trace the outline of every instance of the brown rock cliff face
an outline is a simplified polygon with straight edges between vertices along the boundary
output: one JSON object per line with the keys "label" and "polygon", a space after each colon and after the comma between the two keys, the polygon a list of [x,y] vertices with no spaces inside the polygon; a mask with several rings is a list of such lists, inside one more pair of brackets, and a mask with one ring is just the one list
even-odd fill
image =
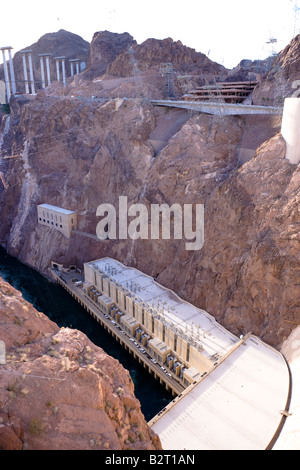
{"label": "brown rock cliff face", "polygon": [[212,61],[205,55],[193,49],[183,45],[180,41],[174,41],[170,38],[159,40],[150,38],[139,45],[132,45],[131,50],[124,52],[117,57],[115,61],[110,64],[107,71],[108,74],[125,76],[135,73],[135,68],[141,71],[145,71],[158,66],[162,63],[172,63],[174,70],[196,73],[201,71],[205,76],[210,72],[223,77],[227,75],[227,71],[223,66]]}
{"label": "brown rock cliff face", "polygon": [[[120,194],[128,197],[128,204],[140,201],[149,204],[159,202],[204,203],[207,196],[228,174],[236,166],[235,151],[242,133],[241,120],[228,118],[223,120],[205,116],[192,118],[169,140],[168,144],[155,159],[154,150],[148,139],[156,124],[156,112],[152,105],[137,100],[111,101],[103,104],[91,101],[40,97],[28,102],[18,99],[12,104],[11,131],[4,137],[8,151],[16,153],[22,149],[24,139],[31,139],[25,150],[25,159],[7,161],[6,176],[10,182],[6,191],[2,191],[3,211],[2,216],[11,226],[4,225],[0,228],[3,241],[12,253],[45,273],[51,259],[63,262],[68,259],[80,264],[84,261],[108,254],[136,263],[139,258],[132,250],[144,250],[143,241],[135,243],[131,240],[106,242],[99,242],[77,236],[68,240],[58,233],[36,224],[36,204],[47,202],[77,210],[79,215],[78,229],[95,234],[97,222],[96,211],[99,204],[112,203],[117,209]],[[171,255],[178,241],[162,244],[169,249]],[[157,250],[155,240],[152,245],[150,241],[146,244]],[[157,272],[153,259],[151,272]],[[145,258],[143,267],[150,266]],[[172,112],[165,115],[172,118]]]}
{"label": "brown rock cliff face", "polygon": [[231,330],[238,334],[251,331],[271,344],[278,345],[300,321],[299,287],[300,272],[299,231],[299,221],[300,175],[299,166],[291,165],[285,158],[285,144],[279,133],[259,148],[254,159],[244,165],[213,193],[207,204],[206,243],[201,253],[197,270],[194,277],[197,290],[198,303],[204,300],[204,306]]}
{"label": "brown rock cliff face", "polygon": [[[51,260],[62,263],[74,263],[80,266],[86,261],[106,256],[112,256],[151,275],[186,299],[205,309],[236,334],[251,331],[272,344],[279,345],[299,321],[299,249],[299,232],[296,228],[299,221],[299,169],[284,159],[285,145],[279,133],[258,148],[255,158],[239,168],[237,162],[237,153],[245,131],[244,119],[236,117],[217,117],[191,114],[173,133],[164,136],[162,121],[176,119],[174,111],[166,110],[164,116],[144,98],[102,100],[71,96],[67,87],[66,96],[56,97],[41,93],[34,99],[19,98],[12,100],[9,127],[3,137],[3,147],[7,152],[22,153],[22,159],[4,161],[2,168],[8,184],[7,190],[0,188],[1,216],[0,238],[10,253],[45,273]],[[101,203],[111,203],[118,210],[119,196],[128,196],[128,206],[141,201],[149,208],[154,203],[205,204],[205,243],[201,251],[186,251],[185,240],[117,240],[95,241],[75,234],[68,240],[54,230],[37,224],[36,205],[45,202],[78,211],[79,230],[95,234],[97,224],[96,209]],[[165,141],[161,151],[156,153],[151,143],[155,131],[160,131],[160,140]],[[86,90],[93,89],[95,83],[86,83]],[[133,82],[133,92],[139,87]]]}
{"label": "brown rock cliff face", "polygon": [[120,34],[107,31],[101,31],[95,33],[91,42],[87,64],[87,66],[94,75],[102,75],[106,70],[108,65],[115,60],[117,56],[125,51],[130,47],[136,43],[133,37],[127,33]]}
{"label": "brown rock cliff face", "polygon": [[[173,71],[173,89],[164,92],[165,97],[171,95],[181,97],[187,90],[196,86],[223,80],[227,77],[228,71],[223,66],[212,61],[205,55],[193,49],[183,45],[180,41],[174,41],[170,38],[159,40],[151,38],[145,41],[141,44],[134,44],[127,50],[123,52],[107,67],[106,77],[135,77],[139,80],[157,86],[160,90],[165,86],[166,80],[160,72],[160,65],[166,63],[171,63]],[[181,77],[182,75],[189,76],[188,78]],[[156,99],[160,99],[159,95]]]}
{"label": "brown rock cliff face", "polygon": [[114,359],[110,357],[100,348],[92,344],[84,334],[79,331],[66,328],[61,329],[22,298],[20,293],[0,278],[0,337],[6,347],[6,365],[0,365],[0,450],[27,450],[108,450],[145,449],[152,450],[161,448],[159,439],[149,428],[141,411],[139,402],[134,395],[134,387],[128,372]]}
{"label": "brown rock cliff face", "polygon": [[275,59],[275,57],[271,56],[263,60],[253,60],[255,61],[245,59],[240,62],[237,66],[230,70],[226,81],[230,82],[239,81],[260,81],[270,70]]}

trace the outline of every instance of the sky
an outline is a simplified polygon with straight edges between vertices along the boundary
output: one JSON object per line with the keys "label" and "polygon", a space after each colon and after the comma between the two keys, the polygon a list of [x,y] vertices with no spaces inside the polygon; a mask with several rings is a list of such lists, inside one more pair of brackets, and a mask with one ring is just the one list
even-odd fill
{"label": "sky", "polygon": [[[295,28],[299,33],[300,26],[294,11],[296,3],[300,8],[300,0],[171,0],[110,0],[106,2],[99,0],[54,0],[41,2],[40,0],[16,0],[12,2],[2,2],[1,11],[0,47],[12,46],[14,53],[35,43],[42,35],[63,29],[79,35],[90,43],[95,32],[107,30],[118,33],[129,32],[139,44],[149,38],[163,39],[169,37],[176,41],[180,40],[183,44],[207,55],[212,60],[222,64],[228,68],[233,68],[243,59],[263,59],[275,52],[282,50],[290,41],[294,35]],[[277,44],[266,44],[271,37],[277,39]]]}

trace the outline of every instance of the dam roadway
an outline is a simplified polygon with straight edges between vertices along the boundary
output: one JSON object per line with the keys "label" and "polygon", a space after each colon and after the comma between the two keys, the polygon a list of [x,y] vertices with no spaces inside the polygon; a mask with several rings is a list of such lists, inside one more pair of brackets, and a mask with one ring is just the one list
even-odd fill
{"label": "dam roadway", "polygon": [[227,353],[207,372],[187,387],[173,374],[169,374],[144,351],[108,316],[103,314],[95,302],[87,296],[81,285],[74,284],[74,277],[83,280],[83,275],[76,273],[61,272],[51,269],[52,277],[59,283],[152,374],[173,393],[174,399],[147,424],[159,435],[164,450],[265,450],[273,447],[288,416],[291,383],[289,368],[282,354],[250,333],[237,341]]}

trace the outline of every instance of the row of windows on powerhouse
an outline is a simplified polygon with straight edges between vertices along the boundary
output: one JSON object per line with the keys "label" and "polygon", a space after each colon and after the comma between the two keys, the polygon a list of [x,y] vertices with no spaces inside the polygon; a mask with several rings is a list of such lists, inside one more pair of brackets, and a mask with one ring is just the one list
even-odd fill
{"label": "row of windows on powerhouse", "polygon": [[[53,217],[55,217],[55,221],[59,220],[57,219],[58,217],[57,215],[53,216],[53,213],[52,215],[51,213],[49,217],[49,214],[47,211],[47,219],[49,219],[50,218],[51,215],[51,218],[53,221]],[[62,218],[63,217],[59,216],[60,222],[62,222]],[[73,217],[71,220],[72,225],[74,222]],[[46,217],[45,214],[44,210],[43,212],[43,216]],[[45,219],[42,220],[45,222]],[[42,218],[38,219],[41,220],[41,219]],[[48,221],[47,222],[48,224]]]}
{"label": "row of windows on powerhouse", "polygon": [[[39,217],[39,221],[41,221],[46,222],[46,220]],[[50,224],[50,221],[48,220],[47,219],[47,223]],[[59,227],[62,228],[62,226],[60,223]],[[56,223],[55,224],[58,228],[58,224]],[[52,225],[55,225],[53,224],[55,223],[51,222]]]}

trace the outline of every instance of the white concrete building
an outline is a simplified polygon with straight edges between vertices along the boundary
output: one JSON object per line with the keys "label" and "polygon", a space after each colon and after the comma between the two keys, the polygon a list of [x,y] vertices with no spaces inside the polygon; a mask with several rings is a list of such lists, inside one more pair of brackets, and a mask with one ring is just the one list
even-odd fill
{"label": "white concrete building", "polygon": [[101,295],[107,295],[123,315],[119,321],[123,328],[134,336],[147,337],[147,346],[152,356],[161,364],[166,364],[188,385],[193,382],[198,375],[208,371],[217,362],[238,342],[238,338],[217,323],[215,319],[205,311],[196,307],[180,298],[172,291],[160,285],[151,277],[134,268],[128,267],[111,258],[105,258],[84,264],[85,286],[88,292],[91,287]]}
{"label": "white concrete building", "polygon": [[60,232],[69,239],[73,230],[71,229],[76,229],[77,225],[77,212],[69,210],[48,204],[42,204],[37,206],[38,223],[47,226]]}

